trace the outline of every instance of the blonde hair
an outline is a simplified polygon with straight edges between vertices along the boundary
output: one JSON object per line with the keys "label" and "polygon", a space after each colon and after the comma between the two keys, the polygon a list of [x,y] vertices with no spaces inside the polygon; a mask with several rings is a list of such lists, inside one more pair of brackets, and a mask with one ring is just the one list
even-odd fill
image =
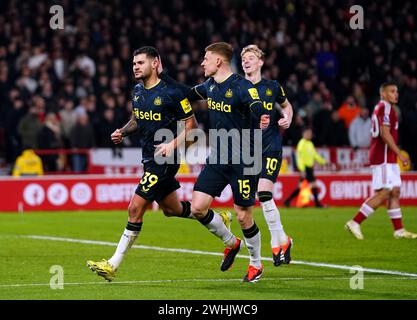
{"label": "blonde hair", "polygon": [[248,52],[251,52],[255,54],[255,56],[262,60],[266,59],[265,58],[265,53],[256,45],[254,43],[243,48],[241,53],[241,57],[243,57],[244,54]]}

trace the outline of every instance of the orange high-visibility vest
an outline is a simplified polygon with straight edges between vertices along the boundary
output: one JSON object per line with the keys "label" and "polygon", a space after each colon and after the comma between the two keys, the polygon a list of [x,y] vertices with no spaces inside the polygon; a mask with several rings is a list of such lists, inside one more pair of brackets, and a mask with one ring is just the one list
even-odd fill
{"label": "orange high-visibility vest", "polygon": [[296,207],[303,207],[308,206],[311,200],[312,192],[308,182],[306,179],[304,179],[300,187],[300,191],[297,198],[296,203]]}

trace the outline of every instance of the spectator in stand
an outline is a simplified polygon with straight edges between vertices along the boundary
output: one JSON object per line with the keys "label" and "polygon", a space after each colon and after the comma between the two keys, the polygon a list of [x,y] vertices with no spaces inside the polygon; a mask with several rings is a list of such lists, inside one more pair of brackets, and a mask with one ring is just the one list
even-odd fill
{"label": "spectator in stand", "polygon": [[14,162],[18,155],[21,148],[21,139],[17,129],[20,121],[25,114],[24,105],[23,101],[17,96],[12,101],[13,106],[6,115],[5,120],[5,125],[6,147],[6,160],[10,163]]}
{"label": "spectator in stand", "polygon": [[111,135],[115,130],[119,128],[119,125],[115,119],[115,117],[114,110],[109,108],[104,111],[103,119],[102,120],[99,128],[97,145],[98,147],[107,148],[114,148],[116,145],[111,140]]}
{"label": "spectator in stand", "polygon": [[17,157],[12,173],[13,176],[31,176],[42,175],[44,174],[42,162],[41,158],[35,153],[33,149],[25,146],[23,149],[23,151],[19,157]]}
{"label": "spectator in stand", "polygon": [[327,126],[330,125],[331,121],[332,110],[333,108],[332,104],[328,102],[326,102],[321,104],[321,109],[317,112],[313,118],[313,123],[314,143],[317,145],[325,145],[326,139],[325,135],[327,131]]}
{"label": "spectator in stand", "polygon": [[[86,149],[95,147],[94,132],[92,126],[90,125],[88,116],[86,112],[85,113],[79,112],[77,115],[77,122],[71,131],[70,136],[70,142],[71,148],[76,149]],[[86,171],[87,167],[87,155],[84,153],[76,153],[72,155],[73,171],[78,173]]]}
{"label": "spectator in stand", "polygon": [[344,121],[346,129],[348,129],[350,125],[354,118],[355,118],[359,115],[360,111],[360,107],[356,103],[354,97],[350,95],[346,99],[344,103],[339,107],[338,111],[340,119]]}
{"label": "spectator in stand", "polygon": [[369,111],[366,107],[362,107],[358,116],[354,119],[350,125],[349,130],[349,138],[350,144],[354,149],[361,148],[369,148],[371,139],[371,120],[369,116]]}
{"label": "spectator in stand", "polygon": [[316,91],[314,91],[312,97],[305,107],[304,109],[306,110],[309,119],[313,119],[314,117],[321,109],[323,103],[322,98],[320,92]]}
{"label": "spectator in stand", "polygon": [[[60,124],[58,119],[55,113],[47,113],[45,119],[44,124],[39,133],[38,138],[38,148],[45,150],[52,150],[62,148],[61,131]],[[43,163],[44,170],[47,172],[54,172],[58,170],[58,162],[59,154],[47,154],[41,156]]]}
{"label": "spectator in stand", "polygon": [[20,121],[18,125],[18,132],[21,137],[22,145],[35,149],[39,148],[38,147],[38,140],[37,138],[42,126],[42,125],[39,119],[39,112],[36,106],[32,105],[29,109],[29,111]]}
{"label": "spectator in stand", "polygon": [[323,145],[336,147],[347,146],[349,145],[347,130],[343,121],[339,118],[339,114],[337,110],[333,110],[331,114],[331,120],[323,129]]}
{"label": "spectator in stand", "polygon": [[59,112],[59,116],[61,120],[61,129],[63,142],[63,146],[66,148],[70,148],[70,134],[71,130],[76,123],[77,121],[77,117],[76,113],[74,109],[74,105],[72,101],[63,99],[63,107]]}

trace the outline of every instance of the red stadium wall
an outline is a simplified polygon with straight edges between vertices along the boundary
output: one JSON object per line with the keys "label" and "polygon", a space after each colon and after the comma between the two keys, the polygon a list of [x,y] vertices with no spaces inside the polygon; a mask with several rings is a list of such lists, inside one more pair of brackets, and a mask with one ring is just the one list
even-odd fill
{"label": "red stadium wall", "polygon": [[[0,192],[1,196],[0,211],[26,211],[49,210],[120,209],[126,209],[139,180],[133,177],[120,177],[77,175],[79,176],[52,176],[24,178],[0,178]],[[329,206],[359,206],[371,193],[371,176],[367,174],[356,174],[352,175],[340,174],[317,174],[318,184],[320,188],[320,196],[323,203]],[[403,183],[402,190],[402,205],[417,205],[417,173],[402,174]],[[278,205],[282,205],[283,201],[296,186],[298,182],[298,175],[283,175],[275,185],[274,197]],[[195,177],[187,177],[183,176],[178,178],[181,183],[181,188],[178,192],[180,200],[191,200]],[[233,203],[231,191],[228,186],[219,198],[214,199],[213,207],[230,207]]]}

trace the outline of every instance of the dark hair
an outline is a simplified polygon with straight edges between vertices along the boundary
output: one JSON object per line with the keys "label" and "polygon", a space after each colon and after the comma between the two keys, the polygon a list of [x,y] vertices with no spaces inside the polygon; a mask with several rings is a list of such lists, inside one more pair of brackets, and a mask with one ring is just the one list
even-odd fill
{"label": "dark hair", "polygon": [[229,44],[225,42],[219,42],[208,45],[205,49],[206,52],[209,51],[216,53],[220,55],[226,59],[226,61],[230,63],[232,59],[233,55],[233,47]]}
{"label": "dark hair", "polygon": [[146,54],[147,57],[156,58],[160,57],[159,56],[159,52],[156,49],[156,48],[149,46],[145,46],[140,48],[134,51],[133,56],[135,56],[141,54]]}

